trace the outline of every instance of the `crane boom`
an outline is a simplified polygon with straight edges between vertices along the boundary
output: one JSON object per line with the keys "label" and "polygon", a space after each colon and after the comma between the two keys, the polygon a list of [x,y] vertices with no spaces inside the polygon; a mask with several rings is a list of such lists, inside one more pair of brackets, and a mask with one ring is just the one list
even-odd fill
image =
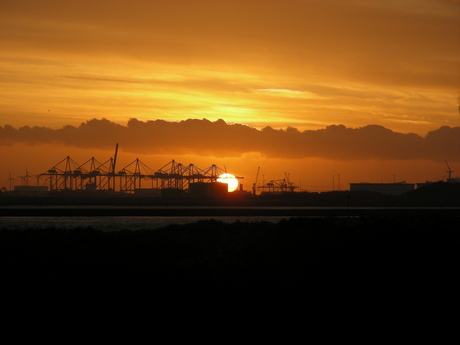
{"label": "crane boom", "polygon": [[260,166],[259,166],[257,171],[255,183],[253,185],[253,192],[254,196],[256,194],[257,186],[258,179],[260,170]]}
{"label": "crane boom", "polygon": [[118,145],[119,145],[117,142],[115,150],[113,163],[112,168],[112,173],[115,174],[116,165],[118,150]]}

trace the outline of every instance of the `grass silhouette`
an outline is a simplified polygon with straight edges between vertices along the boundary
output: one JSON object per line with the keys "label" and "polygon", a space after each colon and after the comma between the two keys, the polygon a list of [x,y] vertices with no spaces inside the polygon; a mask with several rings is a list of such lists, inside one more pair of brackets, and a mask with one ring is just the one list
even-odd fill
{"label": "grass silhouette", "polygon": [[443,301],[447,303],[454,293],[456,271],[459,260],[459,218],[430,216],[417,218],[400,216],[386,217],[336,218],[294,218],[276,223],[262,222],[247,223],[243,222],[227,223],[211,220],[184,225],[172,225],[156,230],[105,232],[84,228],[65,230],[56,228],[19,230],[7,229],[0,230],[0,262],[3,281],[4,310],[52,310],[60,314],[111,313],[156,313],[183,318],[199,314],[258,315],[290,313],[300,310],[316,313],[334,310],[362,309],[367,312],[406,306],[413,311],[422,308],[434,307]]}

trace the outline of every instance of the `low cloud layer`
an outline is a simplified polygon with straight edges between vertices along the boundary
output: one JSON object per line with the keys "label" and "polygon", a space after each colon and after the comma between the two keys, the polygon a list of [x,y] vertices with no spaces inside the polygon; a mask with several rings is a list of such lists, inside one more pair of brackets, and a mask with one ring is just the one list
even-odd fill
{"label": "low cloud layer", "polygon": [[7,125],[0,127],[0,145],[5,149],[10,145],[17,143],[33,145],[48,144],[93,149],[113,149],[117,142],[125,152],[144,154],[159,154],[180,155],[189,154],[220,157],[236,157],[246,153],[257,152],[269,158],[286,158],[290,159],[316,157],[338,160],[359,159],[379,159],[383,160],[406,159],[424,159],[436,161],[457,160],[460,143],[460,127],[449,127],[445,126],[430,132],[424,137],[412,133],[402,134],[377,125],[370,125],[358,128],[348,128],[342,125],[329,126],[323,129],[302,131],[292,128],[278,130],[267,126],[261,130],[242,124],[228,124],[222,120],[215,121],[191,119],[179,122],[171,122],[162,120],[148,121],[140,121],[136,119],[130,119],[126,126],[115,123],[105,119],[94,119],[81,124],[79,127],[68,126],[58,129],[39,127],[25,127],[17,128]]}

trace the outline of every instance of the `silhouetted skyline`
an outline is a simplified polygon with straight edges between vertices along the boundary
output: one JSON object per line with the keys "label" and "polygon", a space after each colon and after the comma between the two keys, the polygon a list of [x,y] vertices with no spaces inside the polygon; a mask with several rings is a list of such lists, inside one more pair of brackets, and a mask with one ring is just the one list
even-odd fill
{"label": "silhouetted skyline", "polygon": [[214,164],[228,168],[230,173],[244,177],[245,190],[250,190],[256,178],[256,169],[261,168],[259,182],[285,178],[287,173],[300,190],[319,191],[339,189],[348,189],[348,183],[365,182],[421,182],[447,179],[446,161],[450,162],[454,175],[458,165],[458,148],[460,144],[460,127],[441,127],[423,137],[413,133],[402,134],[375,124],[358,128],[348,128],[342,125],[329,126],[323,129],[300,131],[295,128],[279,130],[268,127],[258,129],[242,124],[229,124],[222,120],[215,121],[191,119],[178,122],[160,120],[152,121],[129,120],[124,126],[105,119],[94,119],[77,126],[65,126],[59,129],[40,127],[24,127],[0,126],[0,146],[2,150],[2,167],[0,174],[4,186],[11,184],[9,173],[16,179],[15,184],[21,184],[24,174],[32,175],[45,172],[64,158],[68,156],[81,164],[94,156],[101,163],[113,156],[116,142],[121,146],[118,162],[120,168],[138,158],[154,170],[159,168],[173,159],[184,165],[194,164],[202,168]]}

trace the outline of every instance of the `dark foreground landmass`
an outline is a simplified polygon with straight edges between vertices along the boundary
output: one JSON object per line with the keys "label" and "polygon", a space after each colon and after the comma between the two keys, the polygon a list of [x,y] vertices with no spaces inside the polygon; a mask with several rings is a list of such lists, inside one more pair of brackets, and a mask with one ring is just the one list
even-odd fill
{"label": "dark foreground landmass", "polygon": [[390,313],[393,317],[404,315],[433,315],[443,313],[454,306],[458,292],[457,278],[460,259],[460,221],[459,217],[433,216],[422,217],[386,216],[351,218],[295,218],[274,223],[259,222],[230,224],[211,220],[185,225],[173,225],[157,230],[105,232],[88,229],[31,229],[23,231],[4,229],[0,231],[0,264],[3,314],[41,315],[44,311],[59,316],[156,315],[176,321],[204,317],[235,317],[239,320],[256,317],[282,318],[291,315],[308,315],[317,317],[358,314],[365,318]]}

